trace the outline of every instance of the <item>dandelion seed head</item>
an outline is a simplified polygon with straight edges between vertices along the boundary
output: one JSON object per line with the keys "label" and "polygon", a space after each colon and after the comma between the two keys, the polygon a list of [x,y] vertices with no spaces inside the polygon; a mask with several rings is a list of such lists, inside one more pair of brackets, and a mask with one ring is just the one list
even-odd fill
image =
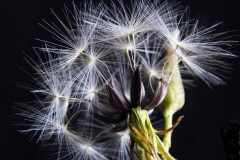
{"label": "dandelion seed head", "polygon": [[95,57],[91,55],[90,57],[89,64],[90,66],[95,64],[97,57]]}
{"label": "dandelion seed head", "polygon": [[84,51],[81,49],[77,51],[77,53],[82,54],[84,54]]}
{"label": "dandelion seed head", "polygon": [[44,21],[42,27],[49,31],[57,42],[44,41],[44,47],[34,49],[40,61],[36,62],[30,58],[31,65],[36,71],[36,76],[32,76],[37,86],[30,89],[38,100],[21,106],[25,109],[18,114],[32,124],[29,129],[21,132],[32,132],[34,136],[39,135],[38,140],[47,140],[53,138],[58,146],[58,159],[71,159],[75,160],[84,159],[117,159],[124,160],[129,159],[129,143],[131,139],[127,126],[128,120],[126,115],[132,112],[132,106],[138,106],[147,113],[140,118],[145,121],[153,112],[155,107],[160,105],[167,91],[167,86],[160,83],[165,79],[169,84],[175,75],[188,74],[199,77],[210,86],[212,84],[223,84],[220,71],[228,69],[227,64],[220,58],[227,57],[232,54],[219,45],[231,43],[231,41],[217,39],[222,33],[213,34],[213,30],[218,24],[208,27],[198,27],[198,20],[194,25],[190,19],[184,20],[184,12],[178,7],[174,8],[177,2],[161,2],[155,1],[151,4],[148,0],[131,1],[132,6],[124,5],[122,0],[118,0],[117,4],[112,3],[109,8],[101,3],[95,6],[90,2],[86,2],[80,10],[74,3],[73,11],[65,7],[64,12],[66,19],[62,20],[53,12],[59,22],[60,26]]}
{"label": "dandelion seed head", "polygon": [[129,143],[130,135],[129,137],[129,132],[130,131],[126,130],[122,132],[117,132],[117,133],[121,138],[121,142],[123,143],[127,143],[125,142]]}
{"label": "dandelion seed head", "polygon": [[128,51],[132,51],[134,48],[135,47],[131,44],[126,45],[128,46],[124,46],[124,51],[125,49],[128,53]]}
{"label": "dandelion seed head", "polygon": [[90,152],[94,151],[94,149],[90,146],[92,145],[88,144],[86,145],[82,145],[82,147]]}
{"label": "dandelion seed head", "polygon": [[157,72],[155,70],[151,69],[149,71],[149,76],[157,76]]}
{"label": "dandelion seed head", "polygon": [[173,38],[169,39],[169,42],[172,48],[171,50],[176,50],[178,46],[182,45],[181,44],[180,35],[180,30],[179,29],[175,29],[172,33],[172,37]]}
{"label": "dandelion seed head", "polygon": [[[77,146],[76,151],[76,153],[74,159],[87,159],[85,160],[90,159],[99,159],[103,160],[107,159],[106,157],[97,150],[95,148],[92,144],[82,144],[80,143],[75,146]],[[77,147],[78,149],[80,151],[77,151]],[[100,148],[99,150],[101,150]]]}

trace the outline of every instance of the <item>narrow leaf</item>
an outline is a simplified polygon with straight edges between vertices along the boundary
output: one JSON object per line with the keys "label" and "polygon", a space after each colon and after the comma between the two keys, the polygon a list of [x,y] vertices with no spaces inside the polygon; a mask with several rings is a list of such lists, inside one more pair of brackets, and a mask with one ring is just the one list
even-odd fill
{"label": "narrow leaf", "polygon": [[176,126],[180,123],[181,119],[185,116],[180,116],[177,120],[172,127],[162,131],[156,131],[155,133],[159,135],[163,135],[171,131],[176,127],[178,127]]}

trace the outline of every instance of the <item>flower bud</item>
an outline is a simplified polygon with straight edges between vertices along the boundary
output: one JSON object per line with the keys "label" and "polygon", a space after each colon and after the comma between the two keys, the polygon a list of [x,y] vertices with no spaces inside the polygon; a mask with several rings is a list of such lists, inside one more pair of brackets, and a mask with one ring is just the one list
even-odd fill
{"label": "flower bud", "polygon": [[[162,103],[159,106],[163,113],[165,124],[165,129],[171,128],[172,124],[172,118],[174,113],[182,108],[184,104],[185,100],[185,94],[181,77],[179,67],[178,65],[181,60],[181,57],[174,53],[177,52],[178,47],[174,50],[167,50],[164,55],[164,57],[166,60],[163,67],[163,82],[164,84],[168,84],[168,88],[166,96]],[[170,132],[166,134],[165,133],[163,141],[166,148],[169,149],[171,145],[171,132]]]}

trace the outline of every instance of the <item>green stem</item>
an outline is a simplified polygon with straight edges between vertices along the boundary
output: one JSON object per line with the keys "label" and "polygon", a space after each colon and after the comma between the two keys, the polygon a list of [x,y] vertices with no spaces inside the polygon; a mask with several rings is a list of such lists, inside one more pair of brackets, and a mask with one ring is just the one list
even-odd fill
{"label": "green stem", "polygon": [[[165,113],[167,112],[163,112],[164,119],[165,129],[165,130],[170,128],[171,126],[172,128],[172,123],[173,113],[171,112]],[[171,146],[171,139],[172,131],[169,132],[165,134],[163,139],[163,143],[167,151],[169,151],[169,149]]]}

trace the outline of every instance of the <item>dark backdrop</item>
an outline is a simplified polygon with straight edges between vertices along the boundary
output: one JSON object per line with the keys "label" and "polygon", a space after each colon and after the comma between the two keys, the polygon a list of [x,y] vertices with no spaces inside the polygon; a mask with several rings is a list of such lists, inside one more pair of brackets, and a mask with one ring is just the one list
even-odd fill
{"label": "dark backdrop", "polygon": [[[70,0],[13,0],[3,1],[0,1],[0,65],[1,87],[0,126],[0,160],[35,160],[47,151],[41,151],[41,147],[33,141],[29,142],[29,138],[17,132],[17,127],[10,124],[13,122],[11,105],[12,107],[14,102],[24,102],[35,99],[28,91],[16,86],[14,81],[21,82],[27,82],[28,77],[19,69],[18,65],[24,68],[30,68],[23,60],[23,51],[34,58],[33,46],[42,46],[41,42],[34,40],[37,38],[48,40],[50,39],[50,34],[38,25],[42,18],[49,22],[56,21],[55,17],[51,14],[50,7],[59,15],[62,15],[62,10],[64,3],[71,9],[72,5]],[[226,85],[210,88],[199,80],[195,83],[196,87],[190,89],[186,89],[186,103],[182,110],[175,114],[174,120],[181,115],[186,115],[181,123],[173,133],[172,147],[170,151],[174,157],[180,160],[222,160],[226,159],[221,140],[220,128],[228,128],[229,124],[229,120],[240,120],[240,78],[239,74],[240,64],[239,58],[235,58],[227,61],[233,64],[233,72],[227,75]],[[203,17],[208,18],[208,24],[210,25],[216,22],[225,22],[217,28],[217,32],[231,31],[236,30],[228,36],[239,35],[240,23],[240,7],[239,0],[203,0],[199,1],[187,0],[181,0],[181,4],[190,8],[191,18]],[[237,45],[231,50],[237,53],[240,49]],[[239,40],[237,36],[230,39]],[[74,0],[76,4],[80,3],[76,0]]]}

